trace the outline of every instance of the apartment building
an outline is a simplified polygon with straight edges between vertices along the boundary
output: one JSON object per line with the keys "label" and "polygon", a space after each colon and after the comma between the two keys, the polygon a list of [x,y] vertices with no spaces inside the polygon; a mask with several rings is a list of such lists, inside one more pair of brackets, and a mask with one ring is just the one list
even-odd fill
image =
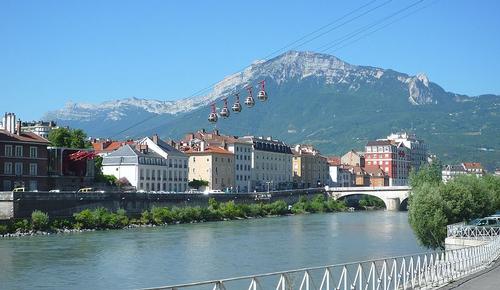
{"label": "apartment building", "polygon": [[103,163],[102,170],[104,174],[114,175],[118,179],[125,178],[134,186],[139,190],[154,191],[182,192],[188,190],[188,156],[162,140],[155,134],[152,138],[146,137],[138,141],[133,145],[127,144],[103,157]]}
{"label": "apartment building", "polygon": [[409,148],[405,147],[403,143],[395,143],[394,141],[386,140],[379,140],[375,141],[369,141],[365,147],[365,161],[366,167],[373,166],[378,166],[389,176],[389,186],[399,186],[408,185],[409,172],[411,167],[410,150]]}
{"label": "apartment building", "polygon": [[271,136],[266,138],[251,136],[240,137],[239,140],[252,144],[252,167],[251,190],[262,191],[280,189],[287,189],[292,188],[293,184],[292,159],[293,156],[291,148],[283,142],[278,140],[273,140]]}
{"label": "apartment building", "polygon": [[322,186],[326,185],[329,180],[329,168],[327,158],[321,155],[320,152],[311,145],[296,145],[293,149],[293,182],[300,188],[308,188]]}
{"label": "apartment building", "polygon": [[196,149],[191,148],[184,152],[189,158],[189,165],[188,163],[189,172],[188,177],[190,181],[195,179],[208,181],[208,190],[219,190],[228,192],[234,190],[235,183],[234,180],[235,175],[234,171],[235,167],[234,164],[235,162],[233,153],[221,147],[206,147],[203,145]]}
{"label": "apartment building", "polygon": [[3,190],[8,191],[18,187],[23,187],[27,190],[48,190],[47,182],[48,154],[47,147],[49,143],[47,140],[33,133],[21,131],[21,122],[16,120],[15,114],[9,113],[4,115],[3,124],[3,128],[0,129],[0,186]]}

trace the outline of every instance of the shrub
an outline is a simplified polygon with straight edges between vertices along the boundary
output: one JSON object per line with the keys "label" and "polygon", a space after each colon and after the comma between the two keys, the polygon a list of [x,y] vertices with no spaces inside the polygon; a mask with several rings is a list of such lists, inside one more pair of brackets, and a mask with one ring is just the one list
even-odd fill
{"label": "shrub", "polygon": [[0,235],[4,235],[8,233],[9,233],[9,229],[7,225],[0,224]]}
{"label": "shrub", "polygon": [[287,213],[288,213],[288,207],[285,201],[281,200],[268,204],[266,204],[263,206],[264,212],[268,215],[283,215]]}
{"label": "shrub", "polygon": [[253,217],[261,217],[265,215],[265,212],[264,212],[262,203],[257,203],[259,204],[250,204],[248,207],[249,211],[249,215]]}
{"label": "shrub", "polygon": [[31,217],[32,222],[32,226],[34,230],[45,230],[48,228],[49,224],[49,218],[48,214],[38,210],[36,210],[32,212]]}
{"label": "shrub", "polygon": [[172,222],[173,220],[173,215],[171,211],[168,208],[164,207],[153,207],[151,211],[151,216],[154,223],[158,225]]}
{"label": "shrub", "polygon": [[321,212],[325,212],[326,210],[325,201],[325,197],[321,194],[319,194],[315,196],[314,197],[311,202],[310,202],[308,207],[308,211],[314,213]]}
{"label": "shrub", "polygon": [[148,224],[152,223],[152,217],[151,213],[147,210],[146,210],[141,213],[140,222],[140,223],[144,225],[144,224]]}
{"label": "shrub", "polygon": [[89,209],[86,209],[82,211],[73,215],[75,219],[76,223],[78,223],[78,228],[75,223],[75,228],[80,229],[84,229],[82,228],[88,229],[92,229],[96,228],[97,223],[94,216],[93,212]]}
{"label": "shrub", "polygon": [[234,219],[237,217],[244,217],[244,214],[241,208],[235,205],[234,201],[230,201],[220,204],[220,210],[223,217],[229,219]]}
{"label": "shrub", "polygon": [[26,232],[30,230],[31,229],[29,221],[26,219],[22,219],[24,220],[19,220],[14,223],[14,228],[16,231],[18,230],[22,232]]}

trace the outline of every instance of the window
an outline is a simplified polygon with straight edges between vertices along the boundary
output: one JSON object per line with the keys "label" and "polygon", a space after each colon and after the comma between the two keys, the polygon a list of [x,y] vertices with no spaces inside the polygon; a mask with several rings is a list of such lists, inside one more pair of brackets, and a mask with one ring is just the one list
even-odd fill
{"label": "window", "polygon": [[36,158],[38,157],[37,154],[38,151],[37,150],[38,148],[33,146],[31,147],[30,148],[30,157],[32,158]]}
{"label": "window", "polygon": [[39,189],[37,187],[37,181],[35,180],[30,180],[29,183],[29,190],[32,191]]}
{"label": "window", "polygon": [[18,157],[22,157],[23,155],[23,146],[15,146],[15,156]]}
{"label": "window", "polygon": [[10,180],[4,180],[3,183],[3,189],[4,191],[8,191],[12,190],[12,184]]}
{"label": "window", "polygon": [[4,165],[4,174],[12,174],[12,163],[10,162],[5,162]]}
{"label": "window", "polygon": [[[13,155],[12,151],[13,153],[12,149],[12,145],[5,145],[5,154],[3,154],[7,157],[11,156]],[[9,186],[10,188],[10,185]]]}
{"label": "window", "polygon": [[38,175],[37,174],[37,164],[35,163],[30,163],[29,168],[29,175],[34,176]]}
{"label": "window", "polygon": [[[140,168],[139,175],[140,180],[144,180],[144,171],[145,170],[141,169]],[[141,184],[141,190],[142,188],[142,182]]]}
{"label": "window", "polygon": [[[150,170],[148,169],[146,169],[146,180],[149,180],[150,178]],[[149,191],[149,188],[148,189]]]}
{"label": "window", "polygon": [[15,175],[22,175],[23,171],[23,164],[19,162],[17,163],[15,163]]}

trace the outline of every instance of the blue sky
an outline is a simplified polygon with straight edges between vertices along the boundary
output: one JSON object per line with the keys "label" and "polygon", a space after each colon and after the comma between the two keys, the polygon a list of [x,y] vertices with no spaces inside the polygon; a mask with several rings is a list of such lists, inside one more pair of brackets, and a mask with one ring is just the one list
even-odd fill
{"label": "blue sky", "polygon": [[[371,1],[318,1],[314,0],[300,1],[190,1],[17,1],[1,0],[0,5],[0,85],[1,111],[17,112],[23,120],[38,119],[47,111],[62,108],[68,101],[97,103],[102,101],[133,96],[164,100],[184,98],[261,58],[306,34]],[[440,0],[425,0],[414,7],[430,6],[379,31],[341,49],[326,51],[350,63],[388,68],[411,74],[425,72],[430,79],[450,91],[472,95],[488,93],[500,94],[500,1]],[[324,44],[415,2],[406,0],[395,0],[297,49],[317,51]],[[381,5],[388,0],[376,0],[367,7]]]}

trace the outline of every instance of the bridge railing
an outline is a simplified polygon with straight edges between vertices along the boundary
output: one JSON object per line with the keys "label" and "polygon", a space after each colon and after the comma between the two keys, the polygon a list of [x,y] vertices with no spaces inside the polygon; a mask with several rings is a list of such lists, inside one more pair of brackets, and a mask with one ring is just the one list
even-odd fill
{"label": "bridge railing", "polygon": [[303,290],[318,289],[322,290],[331,289],[371,289],[375,290],[396,289],[408,289],[434,287],[441,286],[483,269],[489,264],[500,256],[500,237],[496,237],[490,242],[480,246],[470,247],[447,251],[412,255],[360,262],[299,269],[287,271],[270,273],[217,280],[152,288],[148,290],[156,289],[175,290],[184,289],[193,290],[210,289],[215,290],[246,289],[251,290],[266,289],[289,290],[294,289]]}
{"label": "bridge railing", "polygon": [[467,225],[463,223],[452,224],[447,226],[447,237],[464,238],[468,239],[481,240],[488,240],[496,237],[500,235],[500,227],[488,226],[479,226]]}

